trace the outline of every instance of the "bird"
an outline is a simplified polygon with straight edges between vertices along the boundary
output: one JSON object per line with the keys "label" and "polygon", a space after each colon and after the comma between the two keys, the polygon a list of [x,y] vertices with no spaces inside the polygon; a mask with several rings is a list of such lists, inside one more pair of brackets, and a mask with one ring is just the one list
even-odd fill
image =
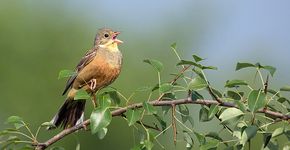
{"label": "bird", "polygon": [[79,100],[73,100],[78,90],[82,89],[86,91],[91,94],[94,98],[93,103],[94,107],[96,107],[95,93],[99,90],[111,84],[119,75],[121,70],[122,62],[123,57],[121,52],[118,47],[119,43],[120,44],[124,42],[116,38],[121,33],[118,31],[114,31],[108,28],[102,28],[97,31],[94,42],[93,47],[89,50],[85,54],[75,68],[75,74],[69,77],[62,95],[67,94],[65,101],[51,121],[52,126],[47,129],[52,129],[57,127],[61,127],[65,129],[72,127],[83,122],[84,118],[84,112],[86,101],[85,99]]}

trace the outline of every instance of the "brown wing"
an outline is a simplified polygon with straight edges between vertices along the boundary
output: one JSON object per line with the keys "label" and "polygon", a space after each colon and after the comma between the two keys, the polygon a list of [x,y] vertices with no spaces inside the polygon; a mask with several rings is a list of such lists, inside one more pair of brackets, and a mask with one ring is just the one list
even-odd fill
{"label": "brown wing", "polygon": [[87,64],[91,62],[96,55],[96,49],[92,49],[88,51],[87,51],[86,55],[83,57],[82,58],[76,67],[76,74],[70,77],[68,80],[66,84],[66,86],[63,93],[61,94],[64,95],[68,90],[69,89],[70,89],[74,81],[78,75],[78,74]]}

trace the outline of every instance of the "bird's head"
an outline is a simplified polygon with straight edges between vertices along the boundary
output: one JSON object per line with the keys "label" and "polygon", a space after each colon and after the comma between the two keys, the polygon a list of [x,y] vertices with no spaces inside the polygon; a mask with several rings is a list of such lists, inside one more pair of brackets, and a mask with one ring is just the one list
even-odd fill
{"label": "bird's head", "polygon": [[95,40],[94,45],[97,46],[110,49],[116,49],[118,48],[118,44],[122,43],[124,42],[118,39],[117,40],[117,36],[121,33],[120,32],[111,30],[112,29],[104,28],[103,29],[99,29],[99,30],[96,36]]}

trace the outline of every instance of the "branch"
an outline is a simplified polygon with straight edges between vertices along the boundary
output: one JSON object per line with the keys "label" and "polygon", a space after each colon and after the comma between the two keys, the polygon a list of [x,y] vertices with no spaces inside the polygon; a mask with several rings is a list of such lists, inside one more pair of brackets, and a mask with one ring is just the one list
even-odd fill
{"label": "branch", "polygon": [[[151,101],[149,103],[154,106],[169,106],[185,104],[192,104],[205,105],[209,106],[213,104],[226,107],[236,107],[236,105],[232,103],[227,102],[219,103],[218,101],[214,100],[204,100],[198,99],[200,100],[193,101],[189,98],[185,98],[187,99],[169,100],[165,100],[161,101],[157,100]],[[38,150],[43,150],[47,148],[49,146],[60,140],[66,136],[89,125],[90,124],[90,120],[88,119],[82,123],[70,128],[66,129],[65,129],[50,139],[43,143],[39,143],[37,144],[35,149]],[[257,111],[259,113],[263,113],[274,117],[278,119],[286,120],[290,119],[290,115],[285,115],[281,113],[272,111],[267,109],[261,109]],[[124,108],[120,108],[115,110],[111,112],[112,116],[120,116],[124,113],[129,109],[135,108],[139,108],[143,107],[142,103],[137,103],[128,106]]]}

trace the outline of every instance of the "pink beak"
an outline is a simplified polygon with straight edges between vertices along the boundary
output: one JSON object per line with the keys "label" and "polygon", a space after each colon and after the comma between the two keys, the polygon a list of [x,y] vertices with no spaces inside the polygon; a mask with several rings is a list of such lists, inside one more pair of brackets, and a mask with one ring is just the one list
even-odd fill
{"label": "pink beak", "polygon": [[118,44],[120,44],[124,42],[118,39],[117,40],[117,36],[121,33],[117,31],[118,32],[114,32],[115,34],[115,36],[113,38],[114,42]]}

